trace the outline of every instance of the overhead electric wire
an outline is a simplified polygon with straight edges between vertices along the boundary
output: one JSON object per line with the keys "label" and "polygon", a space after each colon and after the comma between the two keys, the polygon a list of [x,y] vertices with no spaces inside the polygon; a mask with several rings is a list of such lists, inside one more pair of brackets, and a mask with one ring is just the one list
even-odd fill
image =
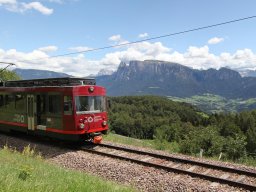
{"label": "overhead electric wire", "polygon": [[251,17],[239,18],[241,19],[232,20],[216,24],[200,27],[183,31],[179,32],[172,33],[164,35],[148,38],[142,40],[134,41],[126,43],[116,45],[108,46],[97,48],[87,50],[83,51],[74,52],[63,54],[52,56],[49,57],[51,58],[65,56],[82,53],[89,52],[106,49],[112,48],[129,45],[153,40],[177,35],[191,32],[205,29],[214,27],[228,24],[245,20],[256,18],[256,16],[249,16]]}
{"label": "overhead electric wire", "polygon": [[63,54],[55,55],[47,57],[37,58],[39,59],[25,60],[17,60],[17,62],[29,62],[37,60],[54,58],[59,57],[67,56],[77,54],[90,52],[107,49],[113,48],[130,45],[139,43],[147,41],[151,41],[154,40],[168,37],[178,35],[196,31],[202,30],[215,27],[229,24],[242,21],[251,19],[256,18],[256,16],[248,16],[250,17],[238,18],[240,19],[231,20],[215,24],[195,28],[178,32],[166,34],[165,35],[157,36],[140,40],[121,44],[106,46],[92,49],[81,51],[67,53]]}

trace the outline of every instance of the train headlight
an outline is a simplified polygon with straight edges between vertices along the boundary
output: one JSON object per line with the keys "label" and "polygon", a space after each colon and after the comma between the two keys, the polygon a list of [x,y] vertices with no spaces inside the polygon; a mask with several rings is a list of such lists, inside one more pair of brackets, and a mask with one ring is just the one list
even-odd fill
{"label": "train headlight", "polygon": [[102,127],[103,125],[104,127],[107,125],[107,121],[103,121],[102,123]]}
{"label": "train headlight", "polygon": [[85,125],[82,123],[79,124],[80,129],[84,129]]}
{"label": "train headlight", "polygon": [[89,92],[93,92],[94,91],[94,87],[92,86],[91,86],[88,88]]}

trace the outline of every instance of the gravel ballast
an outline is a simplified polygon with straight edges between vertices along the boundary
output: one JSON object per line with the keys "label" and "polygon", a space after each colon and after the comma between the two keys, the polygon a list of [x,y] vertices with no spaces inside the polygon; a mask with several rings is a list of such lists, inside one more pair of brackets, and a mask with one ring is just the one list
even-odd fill
{"label": "gravel ballast", "polygon": [[[52,146],[34,141],[5,135],[0,132],[0,146],[1,148],[6,145],[19,151],[22,151],[24,147],[30,145],[31,148],[35,148],[47,161],[54,163],[66,168],[84,171],[91,174],[100,176],[109,180],[116,181],[119,183],[127,185],[132,185],[140,191],[224,191],[244,191],[240,189],[226,185],[223,185],[185,175],[167,172],[163,170],[156,169],[151,167],[147,167],[125,161],[114,159],[78,150],[64,149],[56,146]],[[255,168],[235,164],[210,161],[215,164],[219,164],[243,169],[256,171]],[[195,159],[193,157],[178,155],[179,157]],[[54,140],[47,140],[43,143],[54,143]],[[144,150],[155,152],[155,150],[143,149]],[[158,153],[166,154],[163,151]],[[209,160],[204,160],[208,162]]]}

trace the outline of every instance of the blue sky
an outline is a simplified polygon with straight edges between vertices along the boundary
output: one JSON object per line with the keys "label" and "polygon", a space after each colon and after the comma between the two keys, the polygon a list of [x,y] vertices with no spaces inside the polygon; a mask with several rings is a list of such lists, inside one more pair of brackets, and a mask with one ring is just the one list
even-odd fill
{"label": "blue sky", "polygon": [[161,0],[157,1],[149,0],[39,0],[0,0],[0,61],[16,62],[18,67],[27,68],[47,69],[64,72],[80,76],[97,73],[101,69],[113,70],[117,68],[120,61],[155,59],[181,63],[190,67],[202,69],[215,68],[226,66],[239,70],[256,69],[256,18],[218,27],[165,38],[130,46],[86,53],[63,57],[48,59],[46,57],[55,55],[129,42],[204,26],[255,15],[256,1],[252,0],[217,0],[213,1],[207,0],[190,1],[186,0]]}

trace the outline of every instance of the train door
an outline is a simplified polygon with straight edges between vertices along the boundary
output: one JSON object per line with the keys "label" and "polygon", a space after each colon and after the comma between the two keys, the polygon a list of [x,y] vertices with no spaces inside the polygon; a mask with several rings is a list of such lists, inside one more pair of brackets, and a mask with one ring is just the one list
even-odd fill
{"label": "train door", "polygon": [[27,95],[27,109],[28,125],[28,130],[35,130],[35,118],[34,116],[35,112],[35,108],[34,95]]}
{"label": "train door", "polygon": [[36,124],[38,129],[45,130],[46,126],[46,118],[47,120],[46,111],[46,95],[42,94],[37,94],[39,95],[36,95]]}

